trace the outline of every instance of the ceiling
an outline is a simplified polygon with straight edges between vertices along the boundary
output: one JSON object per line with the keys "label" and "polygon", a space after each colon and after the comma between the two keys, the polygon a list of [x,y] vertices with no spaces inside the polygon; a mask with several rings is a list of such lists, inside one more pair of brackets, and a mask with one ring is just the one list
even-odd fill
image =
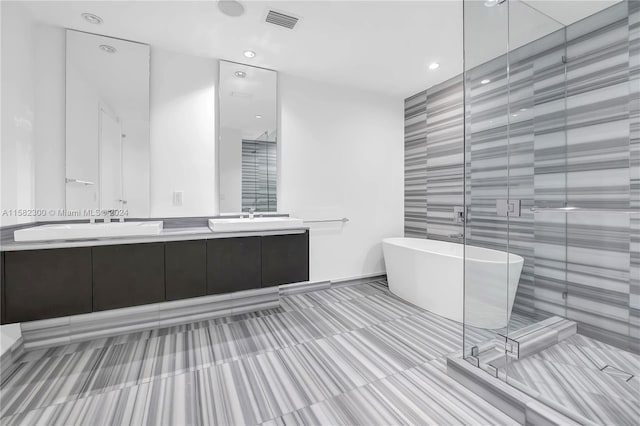
{"label": "ceiling", "polygon": [[[33,2],[24,1],[38,20],[55,25],[147,43],[151,46],[194,55],[246,63],[312,79],[400,97],[405,97],[459,74],[462,70],[463,9],[462,0],[413,1],[325,1],[309,0],[287,1],[241,1],[245,8],[244,15],[234,18],[221,14],[214,0],[200,1],[55,1]],[[574,22],[618,1],[560,0],[511,0],[509,15],[518,23],[520,42],[533,40],[566,24]],[[466,26],[479,34],[474,48],[466,50],[477,55],[476,62],[503,52],[503,46],[497,41],[505,37],[506,6],[484,7],[484,0],[464,1],[467,6]],[[266,13],[270,8],[299,17],[297,28],[290,30],[265,23]],[[79,15],[84,12],[94,13],[105,20],[100,26],[87,23]],[[248,48],[258,53],[254,59],[246,59],[241,53]],[[483,16],[499,21],[497,25],[486,25]],[[430,72],[428,65],[433,62],[441,63],[439,69]]]}

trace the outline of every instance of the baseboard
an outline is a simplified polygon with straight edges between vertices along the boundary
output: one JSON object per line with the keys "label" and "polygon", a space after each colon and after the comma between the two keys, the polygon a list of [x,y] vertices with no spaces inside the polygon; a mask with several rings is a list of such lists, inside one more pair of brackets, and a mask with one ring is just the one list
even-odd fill
{"label": "baseboard", "polygon": [[384,275],[374,274],[347,279],[303,282],[226,294],[200,297],[85,314],[23,323],[21,325],[24,349],[29,350],[41,349],[73,343],[140,332],[160,328],[165,328],[200,321],[205,321],[218,318],[280,307],[280,297],[351,285],[355,285],[385,279]]}
{"label": "baseboard", "polygon": [[386,272],[378,272],[380,273],[375,273],[354,277],[343,278],[331,280],[331,287],[337,287],[355,285],[372,282],[373,281],[381,281],[386,280]]}

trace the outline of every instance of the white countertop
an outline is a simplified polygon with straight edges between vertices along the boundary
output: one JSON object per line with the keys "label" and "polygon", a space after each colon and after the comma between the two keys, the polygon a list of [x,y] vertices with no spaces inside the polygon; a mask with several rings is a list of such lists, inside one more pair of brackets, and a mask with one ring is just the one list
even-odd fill
{"label": "white countertop", "polygon": [[186,228],[173,228],[163,229],[160,235],[111,238],[88,239],[78,240],[42,241],[26,242],[8,242],[1,245],[0,251],[13,251],[81,247],[85,247],[109,245],[146,243],[176,241],[197,240],[223,238],[296,234],[303,233],[310,228],[304,227],[293,229],[232,232],[213,232],[207,227],[190,227]]}

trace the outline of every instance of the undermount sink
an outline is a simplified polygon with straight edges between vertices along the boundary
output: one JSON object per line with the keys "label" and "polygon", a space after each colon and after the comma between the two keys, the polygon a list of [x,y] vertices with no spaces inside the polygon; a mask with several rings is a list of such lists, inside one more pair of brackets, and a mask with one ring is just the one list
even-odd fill
{"label": "undermount sink", "polygon": [[256,217],[252,219],[248,218],[225,218],[209,219],[209,228],[214,232],[228,232],[251,231],[264,231],[271,230],[294,229],[303,227],[303,219],[287,217]]}
{"label": "undermount sink", "polygon": [[151,236],[160,234],[163,228],[163,221],[147,221],[145,222],[122,222],[100,223],[58,224],[43,225],[14,231],[14,240],[18,242],[31,241],[68,240],[87,239],[117,237],[138,236]]}

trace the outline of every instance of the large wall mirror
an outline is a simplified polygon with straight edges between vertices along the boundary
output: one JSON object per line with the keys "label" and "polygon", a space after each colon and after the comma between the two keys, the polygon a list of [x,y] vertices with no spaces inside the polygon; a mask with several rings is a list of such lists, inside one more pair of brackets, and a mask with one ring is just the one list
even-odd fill
{"label": "large wall mirror", "polygon": [[103,215],[100,211],[113,211],[116,215],[134,217],[148,217],[150,207],[149,162],[149,90],[150,50],[149,45],[70,30],[66,30],[66,210],[78,211],[80,216]]}
{"label": "large wall mirror", "polygon": [[233,213],[252,210],[259,212],[277,212],[277,73],[271,70],[220,60],[219,73],[219,121],[220,125],[219,140],[219,199],[220,213]]}

